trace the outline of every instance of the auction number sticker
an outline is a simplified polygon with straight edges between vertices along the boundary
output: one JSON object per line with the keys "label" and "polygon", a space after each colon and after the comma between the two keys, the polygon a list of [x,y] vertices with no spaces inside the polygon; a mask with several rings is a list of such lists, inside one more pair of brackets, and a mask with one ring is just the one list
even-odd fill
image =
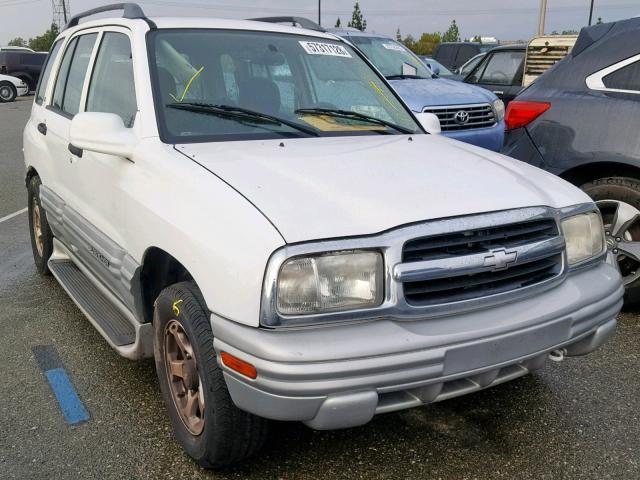
{"label": "auction number sticker", "polygon": [[326,43],[303,41],[298,41],[307,54],[314,55],[319,55],[334,56],[346,58],[352,58],[352,57],[348,50],[342,46],[334,44]]}
{"label": "auction number sticker", "polygon": [[404,51],[404,48],[401,46],[395,43],[390,42],[388,43],[383,43],[382,45],[385,49],[399,51]]}

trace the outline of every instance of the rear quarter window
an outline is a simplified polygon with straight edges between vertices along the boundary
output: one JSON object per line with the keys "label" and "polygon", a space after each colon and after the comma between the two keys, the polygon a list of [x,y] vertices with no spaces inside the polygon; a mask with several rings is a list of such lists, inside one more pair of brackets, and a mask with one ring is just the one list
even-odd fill
{"label": "rear quarter window", "polygon": [[640,93],[640,60],[614,71],[603,78],[603,82],[606,88],[620,90],[636,91]]}

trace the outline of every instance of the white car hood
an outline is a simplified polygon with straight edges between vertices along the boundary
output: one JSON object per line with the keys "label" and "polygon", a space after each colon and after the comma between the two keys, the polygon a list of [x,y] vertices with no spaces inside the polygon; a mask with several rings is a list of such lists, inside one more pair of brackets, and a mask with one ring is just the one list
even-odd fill
{"label": "white car hood", "polygon": [[437,135],[416,135],[412,137],[395,136],[368,136],[334,137],[176,145],[177,150],[192,158],[233,187],[263,212],[279,230],[288,243],[377,233],[404,224],[433,219],[532,206],[564,207],[590,201],[589,197],[568,183],[546,172],[508,157]]}

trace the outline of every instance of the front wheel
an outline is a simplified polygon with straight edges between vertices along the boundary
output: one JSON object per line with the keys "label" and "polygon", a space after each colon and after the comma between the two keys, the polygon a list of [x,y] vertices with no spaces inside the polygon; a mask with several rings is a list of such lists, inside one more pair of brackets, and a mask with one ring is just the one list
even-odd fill
{"label": "front wheel", "polygon": [[622,177],[609,177],[595,180],[582,186],[582,189],[594,199],[603,217],[607,250],[607,261],[618,268],[622,276],[625,287],[625,307],[634,307],[640,305],[640,182],[632,178]]}
{"label": "front wheel", "polygon": [[200,465],[207,468],[223,466],[238,462],[258,451],[265,441],[267,421],[236,408],[231,399],[221,370],[216,361],[209,315],[201,295],[193,282],[182,282],[164,289],[156,300],[154,314],[154,351],[157,374],[165,404],[177,439],[187,453]]}
{"label": "front wheel", "polygon": [[0,102],[5,103],[12,102],[16,99],[17,95],[17,91],[14,85],[9,82],[0,82]]}

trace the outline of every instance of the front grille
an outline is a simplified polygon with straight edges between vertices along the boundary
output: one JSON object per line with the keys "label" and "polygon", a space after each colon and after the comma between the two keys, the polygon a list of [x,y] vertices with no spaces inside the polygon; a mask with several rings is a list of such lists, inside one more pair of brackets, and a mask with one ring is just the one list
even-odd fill
{"label": "front grille", "polygon": [[[488,227],[415,239],[405,243],[402,254],[403,267],[411,271],[412,264],[423,269],[425,278],[420,278],[421,273],[410,272],[403,284],[404,295],[407,302],[415,306],[425,306],[466,300],[513,291],[543,282],[559,275],[562,271],[564,241],[559,237],[556,223],[552,218],[521,223]],[[513,261],[498,265],[495,261],[497,256],[513,256]],[[451,265],[459,265],[458,272]],[[479,265],[472,264],[479,261]]]}
{"label": "front grille", "polygon": [[569,52],[571,48],[568,46],[530,46],[527,52],[526,66],[525,75],[541,75],[554,65],[565,57]]}
{"label": "front grille", "polygon": [[[432,113],[439,117],[442,131],[452,131],[491,127],[496,124],[495,114],[493,108],[488,104],[479,104],[477,105],[464,105],[440,107],[427,107],[422,111],[426,113]],[[461,114],[456,118],[460,111],[465,113]],[[466,117],[466,121],[461,121],[465,119]]]}

